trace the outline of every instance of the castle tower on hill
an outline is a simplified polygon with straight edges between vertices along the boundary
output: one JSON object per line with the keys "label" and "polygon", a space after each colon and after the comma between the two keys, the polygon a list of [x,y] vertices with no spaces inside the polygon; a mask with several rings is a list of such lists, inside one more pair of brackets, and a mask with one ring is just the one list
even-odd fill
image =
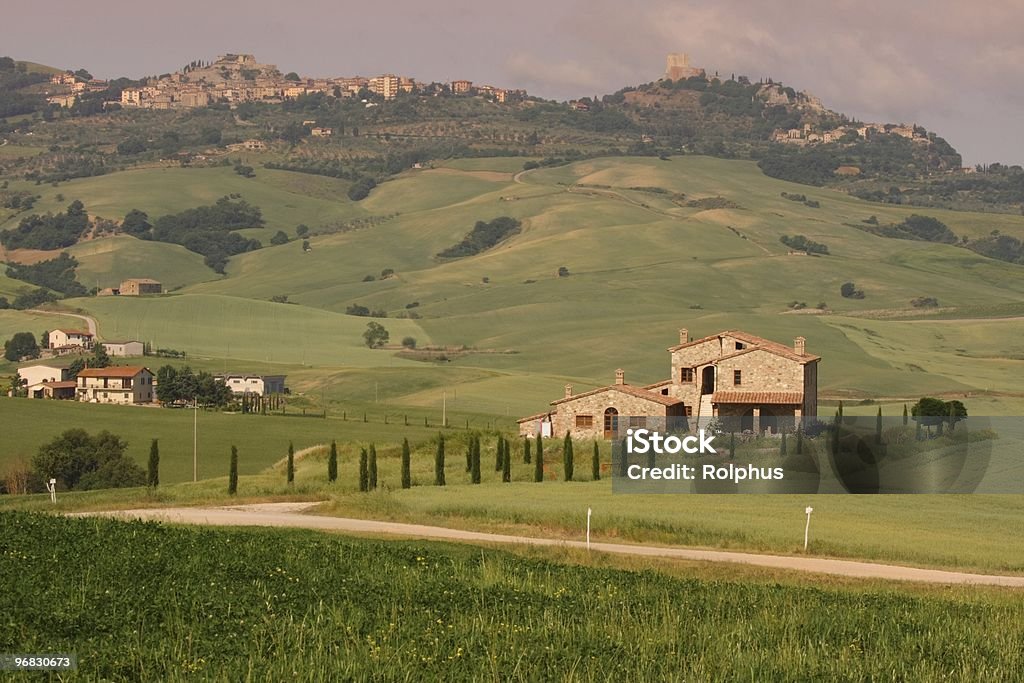
{"label": "castle tower on hill", "polygon": [[666,70],[664,78],[673,81],[689,78],[693,76],[703,76],[705,72],[704,69],[690,66],[689,61],[689,56],[685,53],[672,53],[667,55],[666,66]]}

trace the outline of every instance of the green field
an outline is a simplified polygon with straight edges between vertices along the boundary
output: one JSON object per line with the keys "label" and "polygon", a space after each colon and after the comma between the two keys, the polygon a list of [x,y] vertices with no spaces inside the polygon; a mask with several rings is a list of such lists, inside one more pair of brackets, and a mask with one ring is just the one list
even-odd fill
{"label": "green field", "polygon": [[710,572],[683,568],[677,576],[647,569],[626,570],[577,554],[554,562],[549,552],[526,555],[433,543],[340,539],[314,533],[273,530],[180,529],[155,524],[3,513],[0,525],[0,571],[8,578],[0,602],[0,612],[19,617],[0,632],[0,647],[8,652],[75,652],[80,670],[64,680],[332,680],[493,679],[530,681],[568,678],[581,681],[686,679],[715,680],[1012,680],[1024,666],[1020,601],[1006,592],[963,589],[915,591],[787,585],[764,579],[722,580]]}
{"label": "green field", "polygon": [[203,257],[178,245],[141,240],[126,236],[117,236],[111,238],[82,242],[66,250],[80,262],[76,270],[79,281],[89,288],[117,287],[125,279],[143,277],[155,279],[162,283],[166,291],[172,291],[185,285],[215,279],[219,276],[204,264]]}

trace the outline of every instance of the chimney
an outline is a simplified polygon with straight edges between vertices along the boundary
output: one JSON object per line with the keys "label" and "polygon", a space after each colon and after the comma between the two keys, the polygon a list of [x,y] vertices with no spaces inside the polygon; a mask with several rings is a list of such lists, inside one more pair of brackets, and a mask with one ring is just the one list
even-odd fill
{"label": "chimney", "polygon": [[573,384],[566,384],[564,390],[564,398],[571,398],[573,394]]}
{"label": "chimney", "polygon": [[806,339],[801,336],[794,339],[794,349],[797,355],[802,356],[806,354],[805,347]]}
{"label": "chimney", "polygon": [[679,331],[679,343],[684,344],[688,343],[689,339],[688,334],[688,328],[681,328]]}
{"label": "chimney", "polygon": [[615,377],[615,382],[617,385],[621,385],[625,384],[624,377],[624,372],[621,368],[616,370]]}

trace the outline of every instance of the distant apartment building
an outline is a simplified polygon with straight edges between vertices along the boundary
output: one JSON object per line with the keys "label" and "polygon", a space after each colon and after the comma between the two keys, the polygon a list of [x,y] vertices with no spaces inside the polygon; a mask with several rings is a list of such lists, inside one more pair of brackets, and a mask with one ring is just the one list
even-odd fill
{"label": "distant apartment building", "polygon": [[235,394],[248,394],[260,396],[283,393],[285,392],[285,385],[286,375],[260,375],[228,374],[215,376],[217,380],[221,381]]}
{"label": "distant apartment building", "polygon": [[116,366],[105,368],[88,368],[78,373],[76,392],[77,399],[84,402],[118,404],[126,405],[150,403],[154,401],[154,375],[148,368],[141,366]]}
{"label": "distant apartment building", "polygon": [[51,84],[62,85],[72,85],[76,82],[76,78],[74,74],[69,72],[61,72],[63,73],[53,74],[50,79]]}
{"label": "distant apartment building", "polygon": [[250,139],[243,142],[242,145],[246,150],[253,151],[264,151],[268,148],[264,141],[256,139]]}
{"label": "distant apartment building", "polygon": [[471,92],[473,88],[473,85],[472,81],[466,80],[456,80],[451,82],[451,89],[453,94],[467,94]]}
{"label": "distant apartment building", "polygon": [[387,74],[371,78],[368,85],[369,90],[387,100],[393,99],[398,94],[400,87],[400,81],[399,77],[392,74]]}
{"label": "distant apartment building", "polygon": [[144,278],[135,278],[126,280],[121,283],[118,291],[121,296],[137,296],[162,293],[162,286],[160,282],[152,279]]}
{"label": "distant apartment building", "polygon": [[314,137],[330,137],[333,133],[333,129],[328,127],[315,127],[311,129],[310,134]]}

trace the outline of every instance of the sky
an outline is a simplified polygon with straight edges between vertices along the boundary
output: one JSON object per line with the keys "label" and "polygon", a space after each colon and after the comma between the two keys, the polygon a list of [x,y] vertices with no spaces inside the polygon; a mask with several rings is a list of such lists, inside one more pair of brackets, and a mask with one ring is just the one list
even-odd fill
{"label": "sky", "polygon": [[537,96],[561,100],[604,94],[661,77],[667,52],[687,52],[690,63],[721,74],[773,79],[819,96],[827,107],[868,122],[917,123],[947,139],[964,157],[965,163],[1024,163],[1024,136],[1017,130],[1024,113],[1024,1],[1006,0],[966,3],[959,0],[760,0],[518,0],[514,3],[461,0],[354,2],[347,0],[293,0],[284,4],[256,0],[89,0],[52,0],[46,3],[20,3],[14,20],[0,23],[0,54],[68,69],[85,68],[98,77],[140,76],[171,72],[192,61],[231,52],[256,54],[257,60],[308,76],[400,74],[428,81],[462,78],[503,87],[523,87]]}

